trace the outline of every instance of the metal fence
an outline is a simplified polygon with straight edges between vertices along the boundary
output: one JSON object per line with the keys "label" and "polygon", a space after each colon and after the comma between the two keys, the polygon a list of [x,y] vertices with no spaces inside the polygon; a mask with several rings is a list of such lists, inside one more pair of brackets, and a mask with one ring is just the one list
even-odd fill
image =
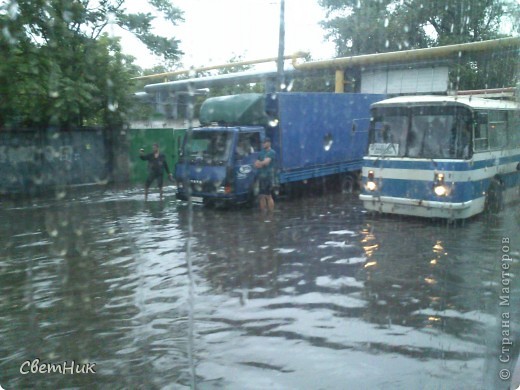
{"label": "metal fence", "polygon": [[100,184],[108,181],[111,168],[108,153],[107,140],[103,129],[83,128],[68,132],[32,130],[28,130],[12,132],[0,132],[0,193],[29,193],[58,186],[89,184]]}

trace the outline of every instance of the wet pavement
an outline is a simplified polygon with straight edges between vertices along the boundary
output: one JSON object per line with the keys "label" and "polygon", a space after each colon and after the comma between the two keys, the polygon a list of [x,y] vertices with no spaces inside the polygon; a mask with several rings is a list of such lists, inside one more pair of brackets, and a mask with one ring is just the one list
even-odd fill
{"label": "wet pavement", "polygon": [[[520,206],[514,206],[496,216],[481,216],[457,225],[412,218],[383,217],[366,213],[356,196],[337,192],[278,201],[275,214],[265,216],[255,209],[215,210],[176,201],[171,186],[163,202],[154,193],[146,203],[141,188],[80,189],[37,199],[2,199],[0,235],[0,385],[6,390],[23,388],[264,389],[506,389],[509,382],[500,379],[519,353],[516,345],[504,352],[506,330],[511,340],[518,340],[518,263],[520,255]],[[68,367],[65,373],[41,373],[53,364]],[[71,373],[72,360],[77,368],[89,372]],[[514,261],[501,261],[508,254]],[[511,317],[506,327],[504,315]]]}

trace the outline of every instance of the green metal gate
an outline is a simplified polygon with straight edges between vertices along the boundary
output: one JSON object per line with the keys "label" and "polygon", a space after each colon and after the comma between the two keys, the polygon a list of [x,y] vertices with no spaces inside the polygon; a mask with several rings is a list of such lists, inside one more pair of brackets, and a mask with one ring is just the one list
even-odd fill
{"label": "green metal gate", "polygon": [[131,183],[144,183],[147,176],[147,161],[142,161],[139,157],[139,149],[144,148],[146,153],[152,152],[152,146],[155,142],[159,145],[161,153],[165,155],[171,172],[173,173],[176,165],[179,159],[179,151],[182,145],[183,139],[185,135],[186,129],[160,128],[148,128],[144,129],[133,129],[129,130],[130,176]]}

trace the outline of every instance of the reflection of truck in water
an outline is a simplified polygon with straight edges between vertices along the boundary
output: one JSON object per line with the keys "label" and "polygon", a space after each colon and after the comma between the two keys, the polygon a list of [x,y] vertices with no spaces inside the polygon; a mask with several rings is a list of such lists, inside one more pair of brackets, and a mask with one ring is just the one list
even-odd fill
{"label": "reflection of truck in water", "polygon": [[260,151],[262,139],[270,136],[276,155],[276,181],[282,188],[291,183],[333,175],[348,175],[361,169],[363,155],[366,147],[370,104],[382,99],[382,95],[366,94],[301,93],[278,93],[265,95],[259,94],[248,94],[208,98],[201,107],[200,118],[201,126],[187,133],[180,161],[176,169],[176,179],[178,184],[177,197],[185,201],[190,195],[193,200],[208,204],[243,203],[254,200],[257,185],[255,162]]}

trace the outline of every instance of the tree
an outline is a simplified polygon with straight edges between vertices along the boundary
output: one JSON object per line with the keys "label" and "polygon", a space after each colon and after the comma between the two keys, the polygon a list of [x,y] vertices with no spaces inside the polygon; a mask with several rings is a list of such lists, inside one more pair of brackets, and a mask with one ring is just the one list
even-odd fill
{"label": "tree", "polygon": [[[512,18],[518,14],[518,4],[509,0],[440,0],[436,1],[414,0],[320,0],[320,5],[328,11],[330,19],[321,23],[328,32],[328,36],[336,42],[337,56],[345,56],[376,53],[478,41],[502,37],[505,33],[500,31],[500,22],[507,18]],[[459,88],[476,88],[495,87],[511,85],[515,76],[513,69],[518,59],[514,51],[496,56],[461,58],[451,75],[452,82]]]}
{"label": "tree", "polygon": [[[138,68],[132,64],[133,58],[122,53],[118,38],[109,37],[106,31],[111,23],[134,33],[155,54],[161,54],[166,60],[175,61],[182,54],[178,48],[178,41],[172,38],[167,39],[150,33],[155,16],[150,13],[127,14],[123,0],[106,0],[100,1],[78,0],[11,0],[0,6],[0,47],[5,58],[0,65],[0,128],[16,128],[26,126],[44,128],[51,126],[64,129],[85,125],[119,126],[125,121],[126,113],[130,109],[131,76],[137,74]],[[181,19],[181,12],[166,0],[149,0],[150,4],[174,24]]]}

